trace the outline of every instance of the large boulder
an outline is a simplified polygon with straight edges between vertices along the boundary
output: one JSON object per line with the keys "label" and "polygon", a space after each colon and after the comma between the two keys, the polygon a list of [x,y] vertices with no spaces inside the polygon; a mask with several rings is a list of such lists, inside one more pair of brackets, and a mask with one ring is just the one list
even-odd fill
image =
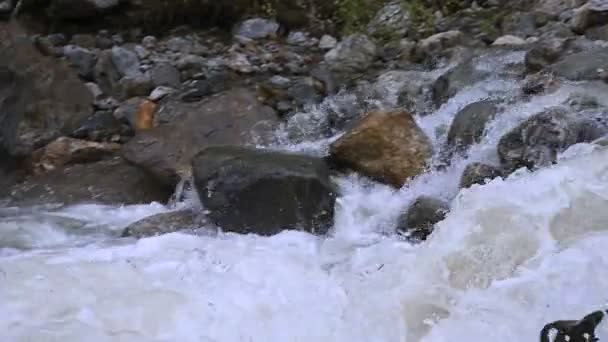
{"label": "large boulder", "polygon": [[602,48],[568,55],[551,67],[552,72],[557,76],[565,78],[573,81],[592,80],[596,80],[600,79],[601,71],[608,68],[608,48]]}
{"label": "large boulder", "polygon": [[181,231],[191,231],[203,226],[203,222],[193,210],[187,209],[167,213],[163,213],[147,217],[130,225],[123,230],[122,237],[130,237],[141,238],[154,236]]}
{"label": "large boulder", "polygon": [[548,165],[555,161],[558,153],[563,151],[573,144],[592,141],[603,135],[605,130],[594,124],[590,119],[578,117],[561,108],[551,108],[526,120],[501,138],[498,145],[498,153],[503,166],[508,172],[521,167],[533,168]]}
{"label": "large boulder", "polygon": [[344,38],[336,47],[326,53],[325,60],[332,71],[341,72],[361,72],[371,66],[377,54],[377,50],[375,44],[367,36],[360,34],[354,34]]}
{"label": "large boulder", "polygon": [[494,118],[498,110],[498,102],[493,100],[484,100],[472,103],[466,106],[457,113],[451,125],[447,138],[448,146],[456,148],[458,150],[467,148],[475,143],[480,142],[485,130],[487,123]]}
{"label": "large boulder", "polygon": [[330,146],[330,159],[337,167],[351,169],[371,178],[399,187],[405,184],[410,178],[418,175],[426,169],[432,154],[432,147],[430,141],[409,113],[403,112],[372,112],[367,115],[349,132],[344,135]]}
{"label": "large boulder", "polygon": [[90,91],[78,78],[75,72],[66,64],[53,58],[42,56],[36,49],[27,37],[23,36],[19,28],[11,24],[0,23],[0,150],[14,156],[23,156],[44,145],[59,136],[69,134],[81,124],[93,111],[93,97]]}
{"label": "large boulder", "polygon": [[330,172],[323,160],[319,158],[231,146],[217,146],[207,148],[193,158],[193,174],[196,189],[210,219],[224,230],[242,233],[254,233],[262,235],[273,235],[285,229],[296,229],[318,234],[326,233],[332,222],[336,192],[330,180]]}
{"label": "large boulder", "polygon": [[397,229],[402,232],[406,233],[411,237],[418,240],[424,240],[428,235],[432,233],[434,225],[444,219],[449,211],[449,204],[439,199],[426,196],[421,196],[416,199],[399,218]]}
{"label": "large boulder", "polygon": [[152,178],[136,167],[130,165],[120,158],[114,158],[92,163],[71,165],[42,175],[29,178],[13,187],[10,191],[9,200],[12,205],[24,206],[57,203],[68,205],[86,202],[108,204],[128,204],[149,203],[154,201],[165,202],[171,195],[173,188],[160,185]]}
{"label": "large boulder", "polygon": [[170,101],[163,104],[157,111],[157,115],[163,115],[173,119],[167,124],[163,124],[153,129],[140,132],[123,147],[123,156],[129,161],[141,167],[158,178],[161,182],[172,186],[176,185],[180,178],[185,176],[189,173],[191,157],[206,147],[213,145],[242,145],[248,143],[259,134],[264,134],[265,130],[276,122],[278,118],[272,109],[261,104],[257,99],[255,94],[245,89],[236,88],[203,101],[191,103],[185,103],[177,101]]}

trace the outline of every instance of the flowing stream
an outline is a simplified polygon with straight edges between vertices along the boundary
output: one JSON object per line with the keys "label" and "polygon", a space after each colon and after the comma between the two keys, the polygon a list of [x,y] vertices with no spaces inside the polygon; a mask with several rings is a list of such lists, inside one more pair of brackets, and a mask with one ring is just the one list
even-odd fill
{"label": "flowing stream", "polygon": [[[202,230],[197,234],[176,233],[138,240],[119,238],[121,229],[141,218],[173,209],[157,204],[120,207],[83,204],[66,208],[0,208],[0,341],[14,342],[131,341],[275,342],[296,341],[425,341],[538,341],[539,330],[550,321],[579,318],[596,309],[608,308],[608,212],[608,147],[581,143],[565,151],[556,165],[534,172],[520,170],[504,180],[500,179],[458,192],[460,174],[469,161],[497,162],[496,145],[500,137],[524,119],[551,106],[560,105],[573,92],[594,92],[576,84],[564,84],[556,92],[526,100],[512,100],[490,125],[482,142],[472,147],[466,157],[456,156],[449,167],[422,175],[398,191],[351,174],[336,179],[342,192],[336,207],[335,226],[328,238],[290,231],[271,237],[247,236]],[[419,124],[432,139],[438,152],[445,140],[446,130],[457,111],[467,104],[488,97],[515,98],[519,80],[491,78],[464,89],[431,115],[418,118]],[[396,216],[414,199],[423,193],[451,201],[452,210],[426,242],[414,245],[394,233]],[[322,154],[334,137],[271,146],[292,151]],[[598,338],[608,340],[608,323],[598,326]],[[310,116],[323,119],[323,106],[311,110]],[[509,58],[524,58],[522,53]]]}

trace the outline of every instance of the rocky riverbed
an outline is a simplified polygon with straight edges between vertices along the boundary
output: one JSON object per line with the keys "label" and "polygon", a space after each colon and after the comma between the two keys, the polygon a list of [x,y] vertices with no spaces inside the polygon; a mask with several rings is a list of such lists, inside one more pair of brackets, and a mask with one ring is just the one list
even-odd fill
{"label": "rocky riverbed", "polygon": [[[0,8],[7,21],[0,21],[0,318],[0,340],[123,341],[318,341],[436,341],[490,338],[498,341],[536,340],[544,324],[559,320],[577,320],[606,305],[608,262],[602,248],[607,238],[608,219],[602,210],[608,200],[606,136],[608,132],[608,4],[604,1],[411,1],[378,3],[354,0],[325,4],[316,1],[186,2],[180,6],[161,1],[3,1]],[[558,335],[592,333],[597,325],[555,325]],[[599,324],[596,334],[608,339],[608,329]]]}

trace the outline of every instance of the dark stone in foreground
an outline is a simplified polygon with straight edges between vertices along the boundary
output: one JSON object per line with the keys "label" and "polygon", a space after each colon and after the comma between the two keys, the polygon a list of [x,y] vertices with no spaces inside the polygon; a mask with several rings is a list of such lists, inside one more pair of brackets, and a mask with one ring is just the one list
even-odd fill
{"label": "dark stone in foreground", "polygon": [[463,172],[460,183],[460,188],[468,188],[475,184],[485,184],[487,179],[493,179],[497,177],[501,177],[503,174],[500,169],[491,165],[480,163],[472,163],[467,166]]}
{"label": "dark stone in foreground", "polygon": [[[595,330],[604,317],[605,313],[601,311],[596,311],[589,314],[579,321],[573,320],[565,320],[552,322],[544,326],[540,334],[540,342],[548,342],[552,341],[557,342],[592,342],[599,341],[595,334]],[[554,331],[555,336],[552,340],[549,335]]]}
{"label": "dark stone in foreground", "polygon": [[435,198],[425,196],[421,196],[414,201],[403,215],[399,218],[397,230],[410,233],[410,237],[419,240],[424,240],[432,233],[434,224],[438,223],[444,219],[449,210],[449,204],[443,201]]}
{"label": "dark stone in foreground", "polygon": [[114,158],[93,163],[73,165],[36,177],[32,177],[12,188],[9,195],[10,204],[22,206],[38,205],[52,203],[61,203],[67,205],[82,203],[125,204],[149,203],[154,201],[165,202],[171,195],[173,189],[161,186],[137,167],[130,165],[120,158]]}
{"label": "dark stone in foreground", "polygon": [[130,225],[122,232],[122,237],[132,237],[141,238],[154,236],[171,233],[179,231],[193,230],[202,227],[202,222],[192,210],[181,210],[176,212],[162,213],[145,218]]}
{"label": "dark stone in foreground", "polygon": [[207,148],[193,158],[193,172],[196,189],[205,208],[209,210],[209,218],[216,224],[225,230],[240,233],[253,233],[261,235],[272,235],[287,229],[296,229],[322,235],[327,232],[332,223],[336,193],[330,179],[330,172],[322,159],[305,156],[233,146],[218,146]]}

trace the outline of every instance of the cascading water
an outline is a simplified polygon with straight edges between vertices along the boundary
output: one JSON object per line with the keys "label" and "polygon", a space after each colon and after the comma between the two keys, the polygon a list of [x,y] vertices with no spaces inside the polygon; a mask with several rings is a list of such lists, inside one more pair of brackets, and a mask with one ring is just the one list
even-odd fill
{"label": "cascading water", "polygon": [[[496,145],[501,136],[524,119],[549,107],[561,104],[570,93],[592,91],[575,84],[566,84],[554,93],[508,104],[490,125],[482,141],[471,147],[466,157],[456,155],[449,166],[423,174],[399,191],[349,174],[336,180],[341,188],[332,233],[326,239],[292,231],[268,237],[205,233],[194,235],[177,233],[138,240],[120,239],[120,229],[141,218],[172,209],[157,204],[123,207],[84,205],[52,210],[5,208],[0,211],[0,341],[326,341],[536,341],[543,324],[560,319],[576,319],[608,303],[608,256],[604,252],[608,235],[608,148],[597,145],[579,143],[561,155],[558,164],[533,173],[521,170],[507,178],[458,192],[459,177],[466,164],[472,161],[497,162]],[[461,91],[433,114],[417,119],[439,152],[454,114],[469,103],[488,97],[511,97],[519,88],[516,79],[487,79]],[[396,217],[414,199],[424,193],[452,201],[452,210],[426,242],[414,246],[393,233]],[[319,138],[313,132],[293,145],[282,130],[277,148],[322,155],[334,137]],[[325,121],[323,108],[316,108],[312,119]],[[608,325],[598,327],[599,338],[608,339]]]}

